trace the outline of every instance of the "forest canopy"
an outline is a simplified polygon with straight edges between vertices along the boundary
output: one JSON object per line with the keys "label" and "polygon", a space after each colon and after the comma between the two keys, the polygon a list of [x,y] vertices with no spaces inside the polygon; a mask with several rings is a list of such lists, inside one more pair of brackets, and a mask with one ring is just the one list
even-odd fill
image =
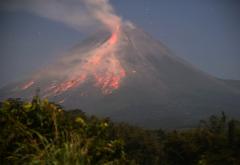
{"label": "forest canopy", "polygon": [[240,164],[240,123],[238,120],[230,119],[223,113],[217,116],[211,116],[208,120],[199,122],[199,126],[195,128],[176,130],[148,130],[123,123],[115,123],[106,117],[104,119],[86,115],[82,110],[72,110],[65,111],[61,106],[46,100],[41,100],[37,95],[30,102],[19,99],[9,99],[1,102],[0,107],[0,160],[1,164],[59,164],[89,165],[93,164],[120,165],[126,164],[133,165],[139,164],[146,165],[189,165],[193,164],[200,165],[233,165]]}

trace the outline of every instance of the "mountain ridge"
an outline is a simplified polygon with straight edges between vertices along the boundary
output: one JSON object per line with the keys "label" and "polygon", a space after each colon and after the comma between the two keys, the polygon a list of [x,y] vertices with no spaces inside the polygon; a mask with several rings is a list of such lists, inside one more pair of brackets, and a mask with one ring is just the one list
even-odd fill
{"label": "mountain ridge", "polygon": [[[69,109],[80,108],[86,111],[87,113],[105,117],[109,117],[117,121],[124,121],[149,128],[168,127],[183,127],[196,123],[201,119],[224,110],[231,115],[235,115],[240,116],[239,107],[240,93],[222,81],[198,69],[182,59],[176,56],[161,42],[154,39],[142,30],[132,25],[126,25],[114,34],[105,32],[101,32],[77,46],[67,53],[54,64],[48,68],[34,75],[32,79],[25,84],[26,89],[22,89],[23,85],[20,83],[15,91],[9,94],[7,89],[4,95],[0,95],[0,98],[13,97],[19,97],[30,98],[35,92],[36,88],[40,87],[42,91],[42,96],[58,102]],[[15,88],[10,87],[11,90]]]}

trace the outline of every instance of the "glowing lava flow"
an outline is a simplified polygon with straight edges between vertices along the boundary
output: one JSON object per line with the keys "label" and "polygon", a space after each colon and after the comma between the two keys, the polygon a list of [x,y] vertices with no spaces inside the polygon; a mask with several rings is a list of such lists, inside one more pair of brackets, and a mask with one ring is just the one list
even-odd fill
{"label": "glowing lava flow", "polygon": [[[111,94],[113,90],[117,90],[119,88],[123,78],[127,75],[119,60],[116,55],[116,52],[118,48],[118,44],[120,35],[120,29],[121,28],[117,27],[108,40],[103,44],[99,47],[89,52],[84,56],[80,54],[77,58],[80,62],[75,65],[71,65],[71,68],[66,68],[69,70],[67,75],[64,77],[62,82],[55,81],[47,87],[44,91],[44,96],[48,97],[57,95],[77,87],[87,82],[92,84],[101,90],[103,94]],[[23,85],[21,89],[23,90],[27,89],[32,86],[36,82],[30,81]]]}
{"label": "glowing lava flow", "polygon": [[32,86],[34,83],[34,81],[32,80],[28,82],[21,87],[22,90],[25,90]]}
{"label": "glowing lava flow", "polygon": [[[56,94],[64,92],[70,89],[78,86],[82,83],[83,83],[86,78],[85,76],[87,75],[83,75],[81,76],[74,78],[76,79],[67,80],[64,82],[58,85],[53,85],[49,88],[46,90],[52,92],[54,94]],[[51,93],[50,94],[51,96]]]}
{"label": "glowing lava flow", "polygon": [[65,81],[59,84],[54,84],[47,89],[47,92],[51,95],[56,95],[69,90],[77,87],[86,82],[88,79],[93,81],[94,86],[100,88],[103,94],[110,94],[114,90],[118,89],[122,80],[126,75],[125,71],[116,55],[120,33],[120,29],[118,26],[115,31],[114,31],[109,39],[102,45],[96,49],[92,50],[84,61],[84,63],[80,63],[72,68],[69,75]]}
{"label": "glowing lava flow", "polygon": [[112,45],[116,44],[116,43],[118,39],[118,35],[115,31],[115,33],[113,33],[109,40],[109,44]]}
{"label": "glowing lava flow", "polygon": [[126,75],[125,71],[122,67],[120,63],[115,56],[114,56],[109,59],[109,63],[107,69],[106,67],[103,73],[95,73],[94,76],[96,81],[95,86],[99,87],[101,88],[103,93],[105,94],[109,94],[114,90],[118,89],[120,86],[121,79],[125,77]]}

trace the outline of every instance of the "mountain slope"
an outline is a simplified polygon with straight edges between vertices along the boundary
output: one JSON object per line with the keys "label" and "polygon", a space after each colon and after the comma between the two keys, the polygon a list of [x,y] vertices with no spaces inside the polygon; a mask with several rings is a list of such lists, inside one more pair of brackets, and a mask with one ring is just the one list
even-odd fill
{"label": "mountain slope", "polygon": [[232,88],[234,89],[232,90],[238,91],[240,94],[240,80],[227,80],[219,79],[222,81],[228,86]]}
{"label": "mountain slope", "polygon": [[39,72],[23,83],[8,87],[2,90],[0,98],[13,97],[23,97],[28,98],[32,96],[36,88],[40,87],[42,96],[58,102],[69,108],[81,108],[88,113],[100,116],[108,116],[117,121],[126,121],[135,124],[151,128],[164,127],[188,127],[209,115],[224,111],[230,115],[240,116],[239,107],[240,93],[227,84],[197,69],[183,60],[175,56],[162,44],[151,37],[140,29],[131,25],[125,25],[118,29],[112,34],[105,32],[100,32],[74,48],[50,67]]}

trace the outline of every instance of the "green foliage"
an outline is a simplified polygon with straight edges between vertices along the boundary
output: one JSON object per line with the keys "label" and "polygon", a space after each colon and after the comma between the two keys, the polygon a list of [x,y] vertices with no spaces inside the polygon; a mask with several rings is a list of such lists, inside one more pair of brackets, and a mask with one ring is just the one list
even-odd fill
{"label": "green foliage", "polygon": [[5,101],[1,104],[0,115],[0,123],[1,127],[0,138],[0,147],[1,163],[4,164],[121,164],[125,162],[123,147],[123,141],[120,139],[115,139],[107,135],[106,131],[108,126],[107,121],[98,119],[92,120],[85,120],[86,116],[80,117],[82,116],[73,117],[53,103],[50,103],[46,100],[41,101],[39,98],[35,97],[32,102],[23,102],[18,99],[10,99]]}
{"label": "green foliage", "polygon": [[227,119],[224,113],[220,117],[216,116],[211,116],[208,121],[202,121],[199,128],[191,129],[182,131],[178,131],[169,132],[165,140],[164,145],[164,152],[166,155],[166,164],[183,164],[214,165],[235,165],[240,164],[240,127],[239,122],[232,120]]}
{"label": "green foliage", "polygon": [[150,165],[159,164],[160,162],[160,158],[162,154],[161,151],[161,146],[158,140],[158,137],[154,131],[151,131],[145,130],[141,128],[130,126],[126,124],[122,123],[118,124],[116,124],[112,126],[112,136],[123,139],[125,143],[125,146],[126,158],[132,162],[132,164],[147,164],[145,165],[152,164]]}
{"label": "green foliage", "polygon": [[146,165],[236,165],[240,164],[240,122],[232,119],[228,119],[224,113],[219,116],[212,116],[206,121],[201,121],[199,127],[190,129],[168,131],[158,130],[147,130],[138,127],[134,127],[124,123],[114,123],[107,119],[102,119],[92,116],[88,117],[80,110],[65,111],[58,105],[51,103],[46,100],[41,100],[36,95],[31,102],[22,101],[19,99],[8,99],[0,104],[0,164],[24,164],[63,165],[99,165],[135,165],[139,164]]}

